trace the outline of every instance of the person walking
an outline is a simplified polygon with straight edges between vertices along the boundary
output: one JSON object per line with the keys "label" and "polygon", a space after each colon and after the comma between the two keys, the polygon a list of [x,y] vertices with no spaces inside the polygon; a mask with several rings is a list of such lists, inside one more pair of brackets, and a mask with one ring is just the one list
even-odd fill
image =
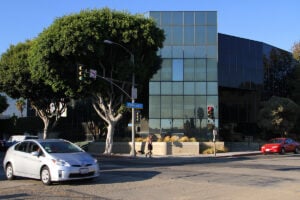
{"label": "person walking", "polygon": [[146,154],[145,153],[146,158],[148,155],[150,159],[152,156],[152,152],[153,148],[152,143],[152,135],[149,135],[147,138],[147,150],[148,150]]}

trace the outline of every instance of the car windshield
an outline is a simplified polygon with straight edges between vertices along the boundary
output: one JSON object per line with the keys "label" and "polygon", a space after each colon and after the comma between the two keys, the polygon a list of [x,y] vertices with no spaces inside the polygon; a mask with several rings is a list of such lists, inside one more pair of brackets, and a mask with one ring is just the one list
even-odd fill
{"label": "car windshield", "polygon": [[41,142],[41,144],[45,150],[46,152],[51,153],[72,153],[81,152],[82,150],[75,145],[71,143],[64,141],[53,141],[49,142],[45,141],[46,142]]}
{"label": "car windshield", "polygon": [[274,139],[270,140],[269,144],[270,143],[282,143],[283,139]]}

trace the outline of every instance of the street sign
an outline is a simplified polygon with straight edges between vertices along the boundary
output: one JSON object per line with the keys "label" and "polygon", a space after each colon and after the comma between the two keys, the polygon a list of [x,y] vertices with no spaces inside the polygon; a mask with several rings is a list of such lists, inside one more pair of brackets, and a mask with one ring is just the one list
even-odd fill
{"label": "street sign", "polygon": [[126,102],[126,107],[128,108],[143,109],[143,104],[139,103],[136,103]]}

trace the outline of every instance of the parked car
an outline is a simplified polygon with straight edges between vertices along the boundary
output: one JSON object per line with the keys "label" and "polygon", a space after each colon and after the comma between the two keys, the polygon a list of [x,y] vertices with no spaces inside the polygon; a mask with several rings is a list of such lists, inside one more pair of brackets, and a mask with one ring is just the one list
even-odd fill
{"label": "parked car", "polygon": [[300,143],[297,142],[290,138],[273,138],[275,139],[271,139],[268,143],[264,144],[261,148],[261,152],[264,154],[269,153],[278,153],[283,154],[287,152],[290,152],[299,153],[300,149]]}
{"label": "parked car", "polygon": [[2,152],[6,151],[6,141],[4,140],[0,140],[0,151]]}
{"label": "parked car", "polygon": [[4,151],[6,151],[9,147],[18,142],[23,141],[27,139],[38,139],[38,136],[30,135],[14,135],[10,136],[8,140],[3,142],[4,146]]}
{"label": "parked car", "polygon": [[12,180],[16,176],[18,176],[36,179],[40,179],[45,185],[49,185],[53,182],[82,179],[91,179],[99,176],[99,166],[97,160],[76,145],[66,140],[60,139],[48,139],[44,140],[40,139],[29,139],[15,144],[8,149],[3,160],[3,167],[5,171],[6,177],[8,180]]}

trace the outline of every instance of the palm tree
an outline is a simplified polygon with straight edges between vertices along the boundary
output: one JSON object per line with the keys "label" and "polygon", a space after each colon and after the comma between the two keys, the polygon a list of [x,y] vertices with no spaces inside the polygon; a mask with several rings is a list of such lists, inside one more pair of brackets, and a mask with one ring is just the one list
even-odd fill
{"label": "palm tree", "polygon": [[26,104],[25,100],[22,98],[21,98],[17,100],[15,105],[17,109],[21,114],[21,117],[23,117],[23,111]]}

